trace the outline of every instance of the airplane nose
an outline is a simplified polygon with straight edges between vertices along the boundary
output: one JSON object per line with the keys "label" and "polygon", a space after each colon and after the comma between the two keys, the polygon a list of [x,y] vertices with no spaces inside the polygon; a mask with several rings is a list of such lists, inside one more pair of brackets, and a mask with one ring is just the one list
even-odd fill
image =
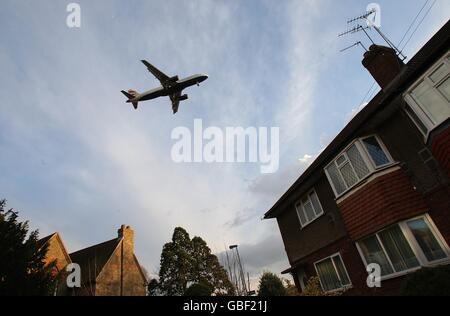
{"label": "airplane nose", "polygon": [[198,75],[197,76],[197,80],[196,84],[199,85],[199,83],[203,82],[204,81],[208,78],[208,75],[204,74],[200,74]]}

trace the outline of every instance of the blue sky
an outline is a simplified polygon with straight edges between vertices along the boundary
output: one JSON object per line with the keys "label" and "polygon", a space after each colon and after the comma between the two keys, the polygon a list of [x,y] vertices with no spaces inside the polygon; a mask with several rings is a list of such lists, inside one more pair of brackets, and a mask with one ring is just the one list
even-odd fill
{"label": "blue sky", "polygon": [[[117,228],[123,223],[135,228],[137,256],[150,273],[157,273],[162,245],[169,240],[174,227],[183,226],[190,234],[202,236],[215,252],[222,252],[227,244],[241,244],[241,253],[253,278],[264,270],[279,271],[288,266],[276,221],[261,221],[261,217],[298,176],[311,160],[339,131],[359,107],[373,80],[361,65],[362,48],[355,48],[341,54],[339,50],[361,39],[368,45],[362,34],[338,39],[337,34],[346,29],[346,20],[363,12],[369,1],[205,1],[77,1],[81,6],[81,29],[70,29],[65,25],[67,1],[4,1],[0,5],[0,153],[0,196],[8,199],[10,207],[18,209],[22,218],[30,220],[32,228],[38,228],[43,236],[55,231],[60,232],[70,252],[115,237]],[[194,118],[202,118],[204,126],[280,126],[280,170],[275,174],[261,175],[256,164],[174,164],[170,157],[172,129],[178,126],[193,127]],[[169,99],[163,98],[145,103],[136,112],[127,104],[119,90],[131,88],[142,91],[159,85],[138,60],[146,58],[170,75],[186,76],[195,73],[207,73],[210,78],[199,87],[187,89],[189,100],[181,103],[179,114],[171,115]],[[394,43],[398,42],[425,1],[378,1],[382,10],[382,29]],[[409,58],[447,21],[450,14],[450,1],[438,0],[404,51]]]}

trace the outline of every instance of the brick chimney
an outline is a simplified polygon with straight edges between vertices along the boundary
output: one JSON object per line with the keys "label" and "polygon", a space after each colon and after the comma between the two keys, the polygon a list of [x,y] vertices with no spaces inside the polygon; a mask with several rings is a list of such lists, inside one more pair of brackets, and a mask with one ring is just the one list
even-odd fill
{"label": "brick chimney", "polygon": [[388,47],[376,45],[371,45],[368,52],[365,53],[362,62],[363,66],[367,69],[382,89],[386,88],[389,84],[400,72],[404,64],[398,57],[394,49]]}
{"label": "brick chimney", "polygon": [[125,295],[130,295],[130,291],[133,287],[134,281],[132,271],[135,264],[134,253],[134,231],[129,227],[131,226],[122,225],[118,230],[118,239],[122,241],[120,249],[120,296]]}
{"label": "brick chimney", "polygon": [[118,230],[118,238],[121,239],[123,238],[125,243],[127,244],[127,246],[131,248],[131,251],[133,251],[134,245],[134,231],[129,227],[131,226],[122,225],[121,226]]}

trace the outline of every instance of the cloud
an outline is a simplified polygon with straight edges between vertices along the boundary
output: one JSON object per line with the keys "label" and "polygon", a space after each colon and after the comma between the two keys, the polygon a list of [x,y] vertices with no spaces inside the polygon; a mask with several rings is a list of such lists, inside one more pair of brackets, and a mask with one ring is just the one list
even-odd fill
{"label": "cloud", "polygon": [[238,227],[244,224],[255,217],[256,216],[258,216],[258,213],[248,208],[246,208],[241,211],[237,213],[233,219],[226,222],[224,226],[228,228],[233,228]]}
{"label": "cloud", "polygon": [[[253,289],[257,288],[258,280],[261,274],[265,271],[270,271],[278,274],[289,266],[283,243],[280,236],[276,234],[271,234],[258,241],[257,243],[247,244],[239,244],[238,249],[244,269],[244,271],[249,273],[251,277],[251,286]],[[224,266],[228,269],[228,263],[233,267],[233,252],[228,249],[228,256],[229,260],[227,261],[225,251],[220,252],[216,254]],[[287,278],[290,276],[282,276]]]}
{"label": "cloud", "polygon": [[301,174],[305,170],[305,166],[302,162],[297,162],[289,165],[285,166],[275,174],[269,174],[259,175],[249,182],[248,187],[249,192],[253,194],[260,199],[263,198],[266,200],[272,200],[281,196],[293,183]]}
{"label": "cloud", "polygon": [[[57,26],[57,16],[48,16],[42,28],[42,20],[30,18],[24,28],[32,30],[36,58],[24,60],[27,76],[16,76],[17,64],[12,55],[14,46],[0,50],[6,57],[2,63],[11,75],[5,83],[1,96],[4,100],[10,99],[6,92],[27,90],[27,95],[17,94],[15,105],[2,108],[2,121],[5,132],[2,149],[21,155],[19,159],[9,159],[3,166],[11,170],[22,170],[34,179],[25,187],[18,176],[12,172],[5,174],[11,183],[1,182],[1,186],[34,225],[41,227],[44,234],[59,230],[70,251],[115,237],[117,226],[125,222],[135,229],[137,255],[150,272],[157,267],[162,244],[170,238],[171,230],[180,224],[192,234],[204,237],[213,249],[220,249],[222,242],[236,238],[249,228],[244,225],[260,219],[242,211],[242,201],[249,197],[246,191],[247,185],[241,178],[248,172],[245,165],[174,164],[170,159],[170,130],[177,125],[191,126],[193,118],[202,117],[206,123],[220,125],[254,125],[253,115],[258,114],[249,86],[251,74],[242,73],[234,63],[239,60],[249,61],[255,57],[243,52],[235,5],[188,3],[182,4],[183,16],[176,18],[167,12],[178,12],[180,3],[171,3],[176,9],[147,4],[140,10],[152,13],[145,16],[147,23],[136,29],[131,21],[116,13],[113,21],[106,18],[116,11],[114,2],[98,19],[100,5],[82,4],[82,28],[77,31]],[[141,106],[139,111],[131,111],[118,91],[130,85],[141,91],[156,82],[139,63],[140,57],[148,56],[169,73],[189,74],[197,69],[209,73],[210,77],[203,89],[189,89],[190,101],[182,104],[179,115],[172,117],[168,100],[158,100]],[[46,16],[50,3],[44,3],[37,11],[31,12],[24,5],[16,10],[24,10],[24,15]],[[45,203],[35,195],[24,196],[36,187],[41,187]],[[110,51],[111,41],[117,41],[128,50]],[[254,229],[254,238],[258,239],[264,230],[272,226],[262,225]],[[248,199],[247,209],[262,209],[257,201]],[[168,18],[162,23],[157,22],[162,9]],[[45,163],[48,169],[37,168],[34,160]],[[108,27],[115,39],[102,36]],[[58,49],[45,51],[45,47],[54,47],[54,41],[59,43]],[[52,38],[47,37],[49,27],[55,29]],[[229,223],[229,231],[223,231],[224,223]],[[124,31],[133,29],[125,38]],[[267,58],[260,55],[258,63]]]}
{"label": "cloud", "polygon": [[242,257],[246,267],[250,270],[261,270],[279,263],[287,264],[287,259],[283,244],[280,236],[273,234],[261,240],[257,243],[253,244],[243,244],[239,246],[240,252],[243,254]]}
{"label": "cloud", "polygon": [[314,157],[312,156],[307,154],[306,153],[303,157],[299,158],[299,161],[303,164],[309,164],[311,160]]}
{"label": "cloud", "polygon": [[[324,8],[324,3],[320,1],[292,1],[285,8],[290,27],[286,35],[288,39],[292,44],[287,47],[286,56],[286,61],[289,66],[289,75],[286,79],[288,83],[285,89],[286,93],[280,109],[276,114],[276,123],[283,127],[281,130],[283,142],[287,146],[294,141],[299,142],[305,141],[305,130],[309,128],[309,121],[315,105],[313,101],[315,91],[318,89],[318,80],[320,73],[327,66],[327,61],[323,53],[325,42],[317,39],[314,30],[319,16]],[[313,41],[316,45],[310,45]]]}

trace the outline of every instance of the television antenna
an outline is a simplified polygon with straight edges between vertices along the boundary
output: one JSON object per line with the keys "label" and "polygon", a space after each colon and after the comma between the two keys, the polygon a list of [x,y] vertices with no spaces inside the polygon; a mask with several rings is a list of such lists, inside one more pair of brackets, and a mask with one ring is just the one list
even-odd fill
{"label": "television antenna", "polygon": [[[363,31],[370,41],[374,44],[374,42],[367,32],[367,29],[371,30],[373,28],[381,37],[387,44],[391,48],[405,61],[406,57],[389,39],[380,29],[377,25],[368,19],[372,14],[377,14],[377,10],[373,9],[367,11],[363,14],[354,18],[348,20],[347,23],[349,25],[356,22],[363,20],[366,22],[367,26],[363,26],[359,23],[355,26],[345,32],[339,34],[338,37],[341,37],[350,34],[359,33],[357,32]],[[352,45],[346,49],[356,46],[357,45]],[[345,49],[340,51],[347,50]]]}
{"label": "television antenna", "polygon": [[361,31],[363,31],[365,34],[369,39],[372,43],[373,44],[375,44],[373,40],[367,32],[366,30],[371,28],[369,26],[363,27],[362,25],[358,24],[358,25],[342,33],[338,34],[338,37],[340,37],[344,36],[348,34],[352,34],[357,33]]}
{"label": "television antenna", "polygon": [[343,52],[356,46],[361,46],[366,52],[368,51],[366,47],[363,45],[361,41],[357,41],[359,42],[356,42],[353,44],[345,48],[340,50],[340,52]]}

